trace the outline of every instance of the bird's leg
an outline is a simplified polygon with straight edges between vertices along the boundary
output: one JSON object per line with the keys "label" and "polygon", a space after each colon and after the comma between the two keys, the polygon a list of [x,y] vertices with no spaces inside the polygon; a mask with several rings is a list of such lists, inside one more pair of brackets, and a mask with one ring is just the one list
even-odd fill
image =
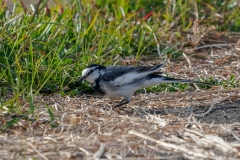
{"label": "bird's leg", "polygon": [[131,96],[125,96],[123,100],[121,100],[118,104],[114,106],[114,108],[119,107],[121,106],[129,103],[131,99]]}
{"label": "bird's leg", "polygon": [[116,105],[115,104],[114,108],[119,107],[123,105],[130,103],[124,99]]}

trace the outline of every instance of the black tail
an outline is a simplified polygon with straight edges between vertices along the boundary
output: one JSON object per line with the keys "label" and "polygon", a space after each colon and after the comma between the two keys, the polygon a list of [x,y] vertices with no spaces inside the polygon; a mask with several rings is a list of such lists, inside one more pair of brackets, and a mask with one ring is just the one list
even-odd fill
{"label": "black tail", "polygon": [[196,81],[189,80],[183,79],[179,79],[171,78],[155,74],[152,74],[148,75],[149,79],[158,78],[162,79],[161,80],[161,83],[165,83],[163,82],[167,83],[171,82],[178,83],[188,83],[203,84],[208,85],[207,83]]}
{"label": "black tail", "polygon": [[174,82],[187,83],[203,84],[205,84],[207,83],[196,81],[182,79],[178,79],[166,77],[163,77],[163,81],[170,82]]}

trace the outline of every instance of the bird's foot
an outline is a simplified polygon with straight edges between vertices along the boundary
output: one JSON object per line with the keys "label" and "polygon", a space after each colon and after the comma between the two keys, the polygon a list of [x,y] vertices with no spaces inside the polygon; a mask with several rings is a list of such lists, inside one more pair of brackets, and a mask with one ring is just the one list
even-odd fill
{"label": "bird's foot", "polygon": [[130,102],[124,99],[122,100],[118,103],[118,104],[113,107],[114,108],[116,108],[129,103]]}

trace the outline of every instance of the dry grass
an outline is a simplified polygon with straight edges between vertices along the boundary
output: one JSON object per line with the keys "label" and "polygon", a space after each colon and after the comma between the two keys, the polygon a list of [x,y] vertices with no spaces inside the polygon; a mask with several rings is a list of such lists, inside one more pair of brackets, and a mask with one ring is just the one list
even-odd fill
{"label": "dry grass", "polygon": [[[5,133],[1,135],[1,145],[0,155],[5,158],[15,159],[17,157],[21,159],[31,158],[56,159],[61,156],[64,159],[99,158],[114,159],[123,159],[127,158],[132,159],[144,158],[153,159],[151,158],[162,159],[186,158],[193,159],[197,158],[206,159],[211,159],[240,158],[240,127],[239,123],[231,124],[200,123],[192,113],[189,117],[174,116],[175,113],[188,112],[183,106],[189,106],[196,107],[201,104],[212,103],[204,97],[207,95],[198,96],[193,99],[189,96],[180,98],[171,98],[165,97],[161,99],[161,105],[153,107],[154,101],[150,101],[146,104],[131,105],[127,108],[119,110],[111,110],[111,99],[91,98],[84,96],[77,98],[62,97],[58,95],[45,97],[37,97],[38,115],[38,120],[29,124],[31,118],[19,122]],[[48,122],[49,116],[46,109],[45,104],[51,105],[55,110],[54,114],[58,127],[53,130]],[[153,108],[157,107],[163,110],[169,109],[169,106],[176,108],[174,113],[154,114],[147,114],[148,108]],[[226,97],[226,95],[218,94],[212,94],[211,97],[216,102],[220,98]],[[228,92],[230,99],[232,94],[240,96],[240,92]],[[230,141],[223,139],[227,135],[230,137],[236,137]]]}

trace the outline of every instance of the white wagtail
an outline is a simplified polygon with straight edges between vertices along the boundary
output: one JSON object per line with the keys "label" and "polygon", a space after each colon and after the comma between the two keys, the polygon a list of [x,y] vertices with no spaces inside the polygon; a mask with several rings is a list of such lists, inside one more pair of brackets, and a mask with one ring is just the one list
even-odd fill
{"label": "white wagtail", "polygon": [[129,103],[134,92],[140,89],[144,88],[161,83],[175,82],[188,83],[204,84],[205,83],[195,81],[180,79],[169,78],[155,73],[153,73],[159,70],[165,66],[164,64],[153,66],[105,66],[94,64],[90,65],[82,71],[82,76],[79,81],[85,80],[89,82],[94,89],[99,92],[104,94],[107,97],[122,97],[124,98],[119,104],[114,107],[117,107]]}

